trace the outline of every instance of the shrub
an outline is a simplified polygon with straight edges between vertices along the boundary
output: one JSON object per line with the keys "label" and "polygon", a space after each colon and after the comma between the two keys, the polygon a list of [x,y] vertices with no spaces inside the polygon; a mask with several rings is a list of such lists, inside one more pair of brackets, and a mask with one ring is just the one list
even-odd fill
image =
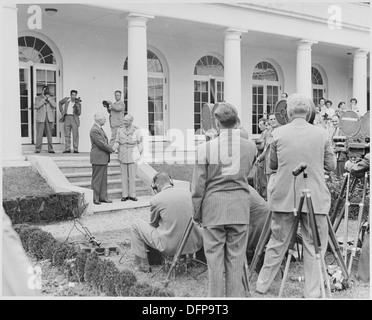
{"label": "shrub", "polygon": [[58,267],[64,267],[66,258],[67,259],[72,259],[76,257],[77,253],[76,249],[73,247],[65,243],[60,242],[59,241],[55,247],[55,251],[52,257],[52,265]]}
{"label": "shrub", "polygon": [[46,232],[42,230],[34,230],[36,231],[32,232],[28,238],[28,249],[32,256],[39,260],[43,258],[43,254],[42,249],[44,244],[48,242],[55,241],[54,237],[48,232]]}
{"label": "shrub", "polygon": [[136,284],[131,287],[130,287],[128,296],[141,297],[148,297],[152,296],[153,291],[153,287],[147,283],[141,282],[137,282]]}
{"label": "shrub", "polygon": [[27,228],[27,227],[21,229],[19,234],[21,241],[23,247],[26,252],[30,251],[29,250],[28,245],[28,241],[29,237],[34,231],[38,231],[41,230],[40,228],[31,226]]}
{"label": "shrub", "polygon": [[14,226],[13,224],[13,229],[18,233],[16,234],[20,234],[20,233],[23,229],[31,227],[29,224],[15,224]]}
{"label": "shrub", "polygon": [[119,273],[116,286],[115,287],[116,294],[119,296],[128,296],[129,294],[129,289],[137,283],[137,279],[136,275],[130,270],[128,269],[124,269],[119,272]]}
{"label": "shrub", "polygon": [[48,259],[52,261],[53,255],[59,242],[53,238],[46,241],[42,246],[41,250],[43,259]]}
{"label": "shrub", "polygon": [[87,258],[84,271],[84,280],[90,283],[93,283],[93,277],[96,267],[97,269],[97,264],[99,259],[98,255],[96,252],[92,252],[87,255]]}
{"label": "shrub", "polygon": [[76,257],[76,274],[79,282],[85,281],[84,280],[84,273],[88,255],[87,253],[82,251],[83,252],[78,253],[78,254]]}
{"label": "shrub", "polygon": [[49,222],[62,221],[69,220],[81,217],[87,206],[84,195],[77,192],[67,192],[63,193],[56,193],[44,196],[33,196],[14,199],[3,199],[3,206],[6,212],[13,224]]}
{"label": "shrub", "polygon": [[109,260],[105,260],[105,273],[102,280],[102,289],[105,294],[109,296],[116,296],[117,294],[115,288],[117,282],[119,277],[119,272],[117,268],[113,262]]}
{"label": "shrub", "polygon": [[153,285],[153,287],[152,296],[157,297],[175,297],[175,295],[173,291],[169,289],[161,287],[157,285]]}

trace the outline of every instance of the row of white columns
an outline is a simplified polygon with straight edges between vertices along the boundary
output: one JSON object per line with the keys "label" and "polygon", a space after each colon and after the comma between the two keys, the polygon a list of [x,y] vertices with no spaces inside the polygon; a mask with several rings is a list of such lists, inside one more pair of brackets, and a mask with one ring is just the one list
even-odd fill
{"label": "row of white columns", "polygon": [[[17,9],[15,5],[3,6],[3,30],[7,30],[3,35],[3,42],[7,44],[7,50],[3,50],[3,82],[6,86],[3,91],[2,144],[3,160],[22,156],[21,143],[21,132],[19,99],[14,97],[19,97],[19,74],[18,51]],[[142,128],[148,128],[147,108],[148,103],[147,66],[147,23],[153,16],[131,13],[127,16],[128,24],[128,79],[128,92],[129,112],[134,116],[137,125]],[[232,103],[241,115],[241,36],[248,31],[228,27],[225,32],[224,49],[224,91],[225,101]],[[316,41],[302,40],[298,42],[297,51],[296,74],[296,91],[308,97],[312,97],[311,60],[311,47]],[[353,95],[358,101],[359,106],[366,109],[367,75],[367,50],[359,49],[354,53]],[[4,120],[4,108],[6,108],[6,118]],[[361,110],[362,114],[367,110]],[[11,100],[12,105],[8,105]]]}

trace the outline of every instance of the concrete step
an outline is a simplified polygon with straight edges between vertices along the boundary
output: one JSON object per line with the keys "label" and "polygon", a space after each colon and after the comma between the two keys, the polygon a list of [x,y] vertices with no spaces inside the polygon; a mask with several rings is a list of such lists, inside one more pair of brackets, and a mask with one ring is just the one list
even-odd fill
{"label": "concrete step", "polygon": [[[109,190],[110,189],[121,189],[122,184],[122,180],[120,179],[114,179],[112,180],[108,180],[107,185]],[[144,181],[140,179],[137,179],[135,180],[136,190],[148,189],[150,188]],[[91,180],[86,180],[88,181],[82,181],[71,183],[74,185],[80,187],[87,188],[91,189]]]}
{"label": "concrete step", "polygon": [[[64,174],[71,184],[72,183],[73,183],[85,181],[90,181],[92,176],[92,171],[88,172],[84,172],[66,173]],[[108,179],[120,179],[121,177],[121,172],[119,171],[109,171],[107,175],[108,175]]]}
{"label": "concrete step", "polygon": [[[118,189],[108,189],[108,198],[112,200],[115,199],[121,199],[122,197],[122,189],[120,188],[116,188]],[[149,187],[148,189],[136,189],[136,195],[137,197],[144,196],[148,196],[152,195],[152,192]]]}
{"label": "concrete step", "polygon": [[[71,173],[76,173],[87,172],[92,171],[92,166],[90,163],[84,162],[65,162],[61,163],[57,163],[57,164],[60,169],[64,174]],[[115,162],[117,163],[109,163],[108,166],[108,172],[119,171],[120,171],[120,167],[119,163]]]}
{"label": "concrete step", "polygon": [[101,203],[101,205],[93,205],[93,213],[96,214],[108,214],[126,210],[130,209],[134,209],[144,207],[149,207],[150,205],[150,199],[153,197],[148,195],[140,196],[137,195],[138,201],[133,201],[129,200],[124,202],[121,201],[121,196],[115,199],[111,198],[111,194],[109,194],[109,199],[113,200],[113,203]]}

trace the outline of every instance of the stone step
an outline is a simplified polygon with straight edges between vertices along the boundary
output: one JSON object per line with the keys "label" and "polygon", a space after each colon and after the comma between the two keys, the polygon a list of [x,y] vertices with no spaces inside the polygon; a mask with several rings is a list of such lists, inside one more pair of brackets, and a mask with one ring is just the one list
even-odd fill
{"label": "stone step", "polygon": [[[86,181],[91,180],[92,175],[92,171],[88,172],[84,172],[66,173],[64,174],[71,184],[72,183]],[[121,178],[121,172],[119,171],[110,171],[106,174],[108,175],[108,179],[117,179]]]}
{"label": "stone step", "polygon": [[[115,199],[121,199],[122,197],[122,189],[120,188],[116,188],[118,189],[108,189],[108,198],[112,200]],[[148,196],[152,195],[152,192],[149,187],[148,189],[136,189],[136,195],[137,197],[144,196]]]}
{"label": "stone step", "polygon": [[[69,162],[65,162],[63,163],[57,163],[57,164],[60,169],[64,174],[71,173],[75,173],[88,172],[92,170],[92,166],[90,163],[84,162],[75,162],[67,163]],[[115,162],[116,163],[109,163],[108,166],[108,172],[119,171],[120,171],[120,167],[119,163]]]}
{"label": "stone step", "polygon": [[[108,189],[121,189],[122,184],[122,180],[120,179],[115,179],[111,180],[108,180],[107,185]],[[135,180],[136,190],[146,190],[150,188],[144,181],[140,179],[137,179]],[[82,181],[71,183],[74,185],[80,187],[91,189],[91,180],[86,180],[88,181]]]}
{"label": "stone step", "polygon": [[96,214],[108,214],[130,209],[135,209],[143,207],[149,207],[150,205],[150,199],[153,197],[149,195],[145,195],[141,196],[137,195],[138,201],[133,201],[129,200],[124,202],[120,201],[121,197],[121,196],[116,198],[112,198],[112,194],[109,194],[109,199],[113,200],[113,203],[101,203],[101,205],[93,205],[93,213]]}

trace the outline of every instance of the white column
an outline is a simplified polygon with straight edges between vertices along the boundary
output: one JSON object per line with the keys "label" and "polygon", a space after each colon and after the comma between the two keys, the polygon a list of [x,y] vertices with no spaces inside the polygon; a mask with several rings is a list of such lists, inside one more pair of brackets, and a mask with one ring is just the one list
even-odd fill
{"label": "white column", "polygon": [[361,115],[364,115],[367,111],[367,56],[368,50],[363,49],[359,49],[354,52],[353,67],[353,98],[356,98],[358,102],[357,105]]}
{"label": "white column", "polygon": [[148,130],[148,92],[147,69],[147,20],[154,17],[131,13],[127,16],[128,24],[128,111],[134,118],[134,124],[143,129]]}
{"label": "white column", "polygon": [[2,8],[2,42],[6,49],[2,50],[3,58],[2,71],[1,71],[3,79],[1,115],[2,123],[2,137],[1,141],[2,147],[2,160],[20,160],[25,158],[22,155],[21,129],[20,110],[19,66],[18,41],[17,8],[15,4],[8,4]]}
{"label": "white column", "polygon": [[309,98],[312,98],[312,86],[311,69],[312,65],[311,54],[311,48],[313,44],[318,42],[306,40],[302,40],[298,42],[297,47],[296,73],[296,92],[301,94]]}
{"label": "white column", "polygon": [[241,87],[241,34],[248,32],[245,30],[240,30],[232,28],[228,28],[225,32],[224,49],[224,100],[229,103],[233,104],[237,108],[240,119],[242,117],[241,102],[242,98]]}

